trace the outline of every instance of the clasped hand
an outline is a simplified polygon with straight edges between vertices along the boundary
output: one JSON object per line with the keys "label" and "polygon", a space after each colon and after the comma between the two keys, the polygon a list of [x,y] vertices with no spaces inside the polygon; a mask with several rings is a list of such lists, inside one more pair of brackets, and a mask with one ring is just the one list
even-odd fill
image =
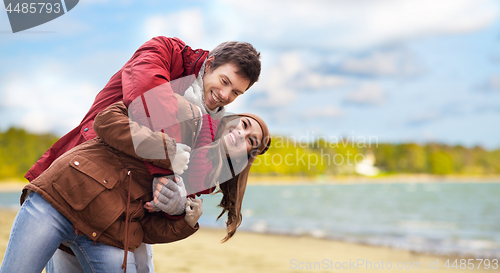
{"label": "clasped hand", "polygon": [[151,212],[158,211],[162,211],[171,215],[179,215],[186,212],[185,219],[193,228],[202,214],[202,199],[195,199],[187,198],[185,186],[181,177],[175,176],[174,178],[175,182],[165,177],[156,177],[153,181],[153,202],[148,202],[143,206]]}

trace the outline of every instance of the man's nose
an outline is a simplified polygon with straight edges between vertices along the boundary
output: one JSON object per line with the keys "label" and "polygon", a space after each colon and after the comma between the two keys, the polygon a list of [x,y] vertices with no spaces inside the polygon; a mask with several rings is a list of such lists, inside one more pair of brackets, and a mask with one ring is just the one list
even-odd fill
{"label": "man's nose", "polygon": [[223,89],[222,89],[220,94],[221,98],[223,101],[227,101],[230,93],[230,90],[227,88]]}

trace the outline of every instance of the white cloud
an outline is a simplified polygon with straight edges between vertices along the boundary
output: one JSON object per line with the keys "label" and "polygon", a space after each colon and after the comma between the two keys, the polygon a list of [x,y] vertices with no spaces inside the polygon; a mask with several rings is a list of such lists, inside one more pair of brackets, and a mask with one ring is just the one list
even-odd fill
{"label": "white cloud", "polygon": [[375,76],[412,76],[421,73],[423,70],[417,62],[412,54],[396,50],[397,51],[376,51],[365,57],[354,57],[346,59],[341,63],[339,68],[344,72],[356,74]]}
{"label": "white cloud", "polygon": [[80,1],[79,0],[78,5],[88,6],[97,5],[95,4],[101,5],[105,5],[112,4],[114,7],[119,6],[128,6],[133,3],[133,0],[112,0],[114,1],[106,0],[83,0],[85,1]]}
{"label": "white cloud", "polygon": [[344,86],[351,81],[343,76],[316,73],[313,69],[314,64],[309,64],[304,61],[304,56],[298,51],[293,51],[281,54],[279,59],[276,64],[267,69],[263,69],[261,75],[261,79],[252,89],[258,90],[258,92],[265,93],[265,98],[257,103],[258,105],[265,106],[284,106],[296,100],[296,92],[300,90],[308,91],[323,90],[330,90],[333,88]]}
{"label": "white cloud", "polygon": [[152,37],[158,36],[177,37],[181,38],[184,42],[197,48],[201,47],[205,43],[204,15],[200,9],[195,8],[165,15],[157,15],[147,18],[144,27],[144,39],[148,40]]}
{"label": "white cloud", "polygon": [[360,87],[347,97],[345,101],[349,103],[365,105],[379,105],[384,103],[386,99],[386,96],[384,91],[378,83],[371,82],[369,83],[363,83]]}
{"label": "white cloud", "polygon": [[441,116],[438,112],[434,111],[426,111],[428,112],[424,112],[416,114],[415,114],[409,118],[408,122],[407,120],[407,125],[421,125],[425,123],[431,122],[437,119]]}
{"label": "white cloud", "polygon": [[318,73],[311,72],[303,74],[295,80],[292,84],[294,87],[302,89],[325,89],[338,87],[343,86],[349,83],[349,79],[341,76],[335,75],[323,75]]}
{"label": "white cloud", "polygon": [[67,67],[57,63],[51,63],[32,71],[25,71],[22,75],[13,73],[8,78],[4,85],[2,97],[2,105],[8,110],[20,113],[16,126],[20,126],[30,131],[39,133],[56,131],[60,133],[66,133],[75,126],[79,124],[82,118],[88,110],[95,96],[102,89],[90,83],[73,76],[69,75]]}
{"label": "white cloud", "polygon": [[287,1],[286,3],[276,0],[221,0],[222,5],[230,7],[232,12],[239,15],[236,23],[244,28],[241,32],[246,34],[252,40],[262,41],[270,45],[288,46],[293,45],[297,46],[330,48],[337,47],[348,49],[356,49],[421,37],[438,34],[454,34],[477,30],[488,26],[494,22],[499,14],[499,5],[497,1],[491,0],[404,0],[353,0],[349,1],[335,0]]}
{"label": "white cloud", "polygon": [[493,75],[495,76],[491,76],[489,80],[489,87],[496,90],[500,90],[500,75]]}
{"label": "white cloud", "polygon": [[330,106],[326,107],[320,107],[310,108],[307,112],[303,113],[306,118],[335,118],[344,116],[344,111],[341,110],[341,109],[334,106]]}
{"label": "white cloud", "polygon": [[294,88],[290,88],[288,83],[300,72],[304,71],[299,52],[291,52],[282,54],[278,63],[267,71],[261,73],[261,80],[254,85],[257,92],[265,92],[265,98],[256,102],[257,105],[267,107],[284,106],[294,101],[296,97],[296,92]]}

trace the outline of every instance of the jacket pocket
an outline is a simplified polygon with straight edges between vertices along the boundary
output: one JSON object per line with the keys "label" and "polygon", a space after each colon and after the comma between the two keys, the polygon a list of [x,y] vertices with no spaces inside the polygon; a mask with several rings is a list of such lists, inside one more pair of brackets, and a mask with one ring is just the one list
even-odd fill
{"label": "jacket pocket", "polygon": [[76,210],[83,210],[98,195],[106,189],[112,189],[118,181],[119,175],[113,169],[105,168],[106,165],[102,166],[95,162],[81,155],[77,155],[69,161],[65,171],[61,172],[60,176],[53,182],[53,186],[69,205]]}

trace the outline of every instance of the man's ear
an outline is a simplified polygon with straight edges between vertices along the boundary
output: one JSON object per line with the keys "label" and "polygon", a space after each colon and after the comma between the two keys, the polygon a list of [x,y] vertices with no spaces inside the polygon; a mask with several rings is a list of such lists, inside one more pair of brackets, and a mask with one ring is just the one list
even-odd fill
{"label": "man's ear", "polygon": [[213,62],[215,58],[214,56],[210,56],[210,57],[206,59],[205,67],[205,71],[208,71],[209,73],[212,72],[211,69]]}

